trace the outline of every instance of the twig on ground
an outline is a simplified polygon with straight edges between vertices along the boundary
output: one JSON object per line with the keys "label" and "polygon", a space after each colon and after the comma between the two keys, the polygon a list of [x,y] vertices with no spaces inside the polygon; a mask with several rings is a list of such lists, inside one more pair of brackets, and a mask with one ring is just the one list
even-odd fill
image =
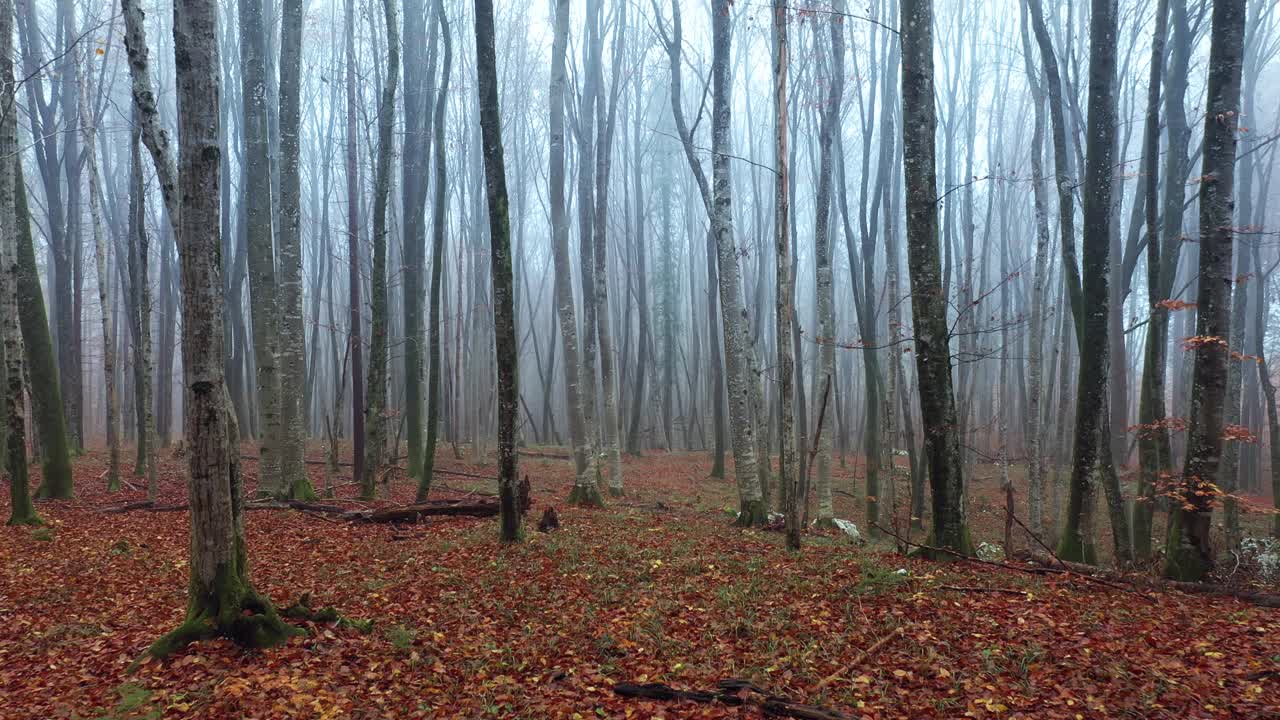
{"label": "twig on ground", "polygon": [[817,692],[846,675],[880,649],[892,639],[902,633],[904,629],[900,626],[895,628],[865,649],[849,663],[839,669],[822,680],[813,688],[813,692]]}

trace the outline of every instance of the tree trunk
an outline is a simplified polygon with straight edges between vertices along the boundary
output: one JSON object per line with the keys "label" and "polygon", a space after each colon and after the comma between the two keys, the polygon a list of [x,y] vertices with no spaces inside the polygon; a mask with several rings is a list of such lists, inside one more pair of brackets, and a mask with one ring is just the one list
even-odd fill
{"label": "tree trunk", "polygon": [[365,463],[361,486],[361,498],[374,499],[385,453],[386,433],[388,330],[388,313],[389,297],[386,271],[387,237],[387,209],[390,191],[391,162],[394,149],[395,96],[400,72],[399,33],[395,0],[383,0],[387,50],[387,71],[383,82],[381,103],[378,112],[378,149],[375,179],[372,235],[370,356],[367,374],[367,404],[365,414]]}
{"label": "tree trunk", "polygon": [[557,0],[555,7],[551,73],[549,94],[550,116],[549,133],[550,153],[549,194],[555,279],[554,293],[557,316],[560,325],[570,441],[573,446],[575,462],[575,483],[569,499],[571,503],[592,506],[602,505],[602,499],[589,472],[591,464],[581,389],[582,378],[568,245],[568,220],[565,207],[564,128],[565,85],[569,0]]}
{"label": "tree trunk", "polygon": [[[626,21],[626,3],[620,4],[618,29],[615,33],[612,74],[607,111],[601,101],[597,106],[597,128],[594,211],[592,215],[593,223],[594,303],[598,303],[596,323],[600,362],[603,409],[603,438],[609,469],[607,484],[610,495],[617,497],[623,494],[623,480],[619,439],[621,428],[618,407],[618,391],[619,383],[615,369],[615,351],[611,325],[607,277],[608,268],[606,234],[608,223],[608,188],[611,165],[611,155],[618,100],[621,90],[620,74],[625,43]],[[600,62],[600,52],[595,61]]]}
{"label": "tree trunk", "polygon": [[932,493],[932,529],[928,544],[966,554],[973,552],[965,517],[964,479],[955,401],[952,386],[946,306],[947,298],[942,295],[941,265],[938,248],[935,152],[936,117],[934,104],[932,0],[903,0],[901,13],[903,149],[906,196],[908,263],[911,285],[917,371],[926,450]]}
{"label": "tree trunk", "polygon": [[1180,491],[1182,500],[1175,506],[1166,541],[1165,577],[1198,582],[1213,568],[1214,559],[1210,543],[1210,522],[1223,445],[1224,413],[1230,341],[1229,296],[1232,283],[1233,199],[1245,13],[1245,0],[1214,0],[1200,193],[1200,276],[1195,337],[1188,340],[1195,353],[1186,458]]}
{"label": "tree trunk", "polygon": [[270,164],[270,142],[267,118],[266,54],[264,45],[262,0],[239,0],[239,39],[243,110],[243,130],[244,184],[242,196],[250,278],[250,295],[257,394],[261,421],[259,437],[259,492],[275,495],[288,493],[282,483],[280,445],[283,439],[280,382],[277,366],[281,334],[273,236]]}
{"label": "tree trunk", "polygon": [[[1280,538],[1280,418],[1277,411],[1277,393],[1271,377],[1265,353],[1265,339],[1269,314],[1269,305],[1267,291],[1270,275],[1269,271],[1259,275],[1257,281],[1256,304],[1254,318],[1254,353],[1257,357],[1259,384],[1263,393],[1269,432],[1268,442],[1273,505],[1277,512],[1272,517],[1271,534],[1272,538]],[[1261,258],[1259,248],[1256,243],[1252,249],[1254,264],[1261,270]]]}
{"label": "tree trunk", "polygon": [[741,279],[732,221],[732,202],[729,161],[732,150],[730,143],[731,89],[729,61],[731,38],[730,8],[728,0],[712,0],[712,115],[711,119],[712,165],[710,228],[716,244],[719,276],[719,294],[721,307],[732,443],[740,501],[739,525],[760,525],[765,519],[764,489],[757,473],[757,462],[768,463],[768,457],[758,458],[756,451],[756,426],[752,415],[753,401],[752,383],[759,390],[759,380],[752,371],[750,355],[753,351],[741,291]]}
{"label": "tree trunk", "polygon": [[110,318],[112,306],[110,290],[110,276],[107,269],[106,244],[102,227],[101,208],[101,189],[99,181],[96,145],[96,128],[89,109],[87,78],[81,73],[78,91],[80,115],[87,119],[81,126],[88,171],[90,210],[95,252],[95,262],[102,328],[103,362],[106,408],[106,435],[108,450],[107,489],[112,492],[120,490],[120,444],[119,409],[116,384],[116,355]]}
{"label": "tree trunk", "polygon": [[135,477],[147,476],[147,499],[154,501],[158,493],[158,474],[155,458],[155,434],[152,401],[151,300],[149,280],[149,243],[145,220],[145,191],[141,153],[141,115],[135,104],[132,114],[135,121],[131,130],[130,153],[129,246],[129,271],[135,330],[133,362],[137,424],[137,455],[134,472]]}
{"label": "tree trunk", "polygon": [[1083,293],[1088,302],[1088,310],[1079,319],[1082,352],[1077,385],[1077,404],[1068,508],[1066,523],[1057,552],[1065,560],[1094,564],[1097,560],[1094,538],[1090,530],[1092,510],[1098,484],[1098,465],[1101,460],[1100,443],[1109,441],[1105,420],[1108,342],[1107,309],[1109,300],[1111,211],[1113,197],[1115,114],[1114,84],[1116,45],[1116,12],[1114,0],[1092,0],[1090,35],[1089,129],[1085,185],[1092,189],[1084,197]]}
{"label": "tree trunk", "polygon": [[510,231],[499,105],[495,47],[493,0],[476,0],[476,35],[479,105],[489,218],[494,317],[494,331],[498,371],[498,429],[499,493],[501,537],[504,542],[517,542],[521,537],[523,508],[517,496],[517,466],[516,429],[518,409],[518,353],[514,311],[514,291],[510,247]]}
{"label": "tree trunk", "polygon": [[[23,388],[23,338],[19,314],[20,290],[23,271],[18,260],[18,235],[16,231],[15,194],[26,190],[21,185],[21,172],[0,172],[0,262],[0,276],[5,280],[0,286],[0,340],[2,344],[6,431],[4,435],[6,442],[4,468],[8,475],[11,509],[7,525],[39,525],[41,521],[32,502],[29,484],[25,436]],[[12,57],[13,11],[11,0],[0,0],[0,99],[7,109],[0,118],[0,157],[14,157],[14,168],[18,168],[20,160],[17,154],[15,88]],[[47,337],[47,326],[41,321]]]}
{"label": "tree trunk", "polygon": [[21,327],[25,367],[20,365],[30,380],[28,391],[32,399],[34,423],[41,446],[43,480],[38,492],[39,498],[71,499],[74,492],[70,445],[64,418],[51,335],[47,321],[34,250],[33,236],[21,158],[18,154],[14,161],[14,209],[18,265],[16,286],[19,320]]}
{"label": "tree trunk", "polygon": [[223,635],[247,646],[261,647],[277,644],[295,632],[281,621],[269,599],[256,591],[249,580],[243,520],[243,491],[234,439],[239,433],[224,382],[219,213],[220,154],[218,124],[219,91],[216,4],[210,0],[177,0],[174,11],[174,35],[180,115],[179,189],[182,202],[178,235],[182,266],[183,316],[182,356],[184,372],[188,474],[187,480],[191,522],[188,601],[185,622],[150,646],[151,655],[161,657],[195,640]]}
{"label": "tree trunk", "polygon": [[360,230],[360,189],[358,148],[355,33],[354,0],[345,0],[345,79],[346,113],[345,148],[346,159],[349,315],[348,340],[351,360],[352,424],[353,464],[352,481],[363,488],[365,484],[365,396],[362,381],[364,377],[362,330],[362,314]]}
{"label": "tree trunk", "polygon": [[775,308],[777,365],[775,369],[778,380],[780,426],[779,483],[786,528],[786,543],[789,550],[799,550],[801,541],[800,488],[799,475],[796,468],[796,442],[794,428],[794,359],[790,340],[792,335],[793,295],[790,254],[790,227],[787,80],[788,76],[789,46],[787,6],[783,1],[774,2],[772,10],[773,43],[773,88],[775,116],[775,234],[775,271],[776,287]]}
{"label": "tree trunk", "polygon": [[[833,153],[834,136],[839,131],[844,87],[844,62],[845,46],[843,22],[837,17],[829,21],[830,43],[830,68],[826,78],[827,92],[826,102],[819,107],[820,120],[819,141],[821,157],[815,203],[815,284],[819,348],[818,371],[814,376],[818,381],[834,382],[836,329],[834,314],[834,292],[830,235],[832,168],[837,161]],[[834,518],[831,467],[834,431],[823,433],[820,427],[815,430],[819,435],[816,458],[817,523],[821,526],[829,526]],[[833,6],[834,12],[845,12],[845,0],[837,0]],[[822,383],[814,383],[815,392]]]}
{"label": "tree trunk", "polygon": [[1043,432],[1041,403],[1044,387],[1042,382],[1044,334],[1046,311],[1045,288],[1048,271],[1049,240],[1048,213],[1043,164],[1045,125],[1044,95],[1037,70],[1032,61],[1027,29],[1027,11],[1025,5],[1021,5],[1022,22],[1021,37],[1024,60],[1034,106],[1034,127],[1031,145],[1031,159],[1036,240],[1028,345],[1029,380],[1027,414],[1028,426],[1028,441],[1027,445],[1029,492],[1029,523],[1031,532],[1038,537],[1043,535],[1044,501],[1044,474],[1042,440]]}
{"label": "tree trunk", "polygon": [[405,343],[403,349],[405,380],[405,412],[408,453],[407,475],[421,479],[423,468],[423,403],[422,390],[425,341],[422,310],[424,245],[425,239],[425,203],[429,182],[427,167],[431,146],[428,130],[432,101],[428,84],[434,79],[437,41],[435,35],[427,33],[425,3],[421,0],[404,0],[403,36],[416,39],[404,45],[405,67],[410,68],[425,68],[426,72],[406,73],[402,96],[404,125],[401,179],[403,226],[402,256],[403,266],[403,316]]}
{"label": "tree trunk", "polygon": [[433,121],[435,160],[435,190],[433,202],[432,241],[432,264],[430,284],[430,304],[428,322],[428,356],[426,437],[423,450],[422,469],[416,496],[416,502],[423,502],[428,498],[433,477],[439,425],[441,393],[441,309],[447,203],[447,150],[444,139],[448,91],[452,62],[452,40],[449,22],[442,0],[436,0],[436,12],[443,39],[443,56],[440,87],[435,100]]}
{"label": "tree trunk", "polygon": [[300,121],[303,0],[283,0],[280,45],[279,122],[280,170],[280,231],[279,235],[280,275],[280,316],[282,321],[279,336],[281,350],[280,389],[280,481],[276,492],[297,500],[310,500],[316,497],[303,462],[306,433],[304,396],[311,394],[312,388],[304,383],[305,359],[305,331],[303,322],[300,149]]}

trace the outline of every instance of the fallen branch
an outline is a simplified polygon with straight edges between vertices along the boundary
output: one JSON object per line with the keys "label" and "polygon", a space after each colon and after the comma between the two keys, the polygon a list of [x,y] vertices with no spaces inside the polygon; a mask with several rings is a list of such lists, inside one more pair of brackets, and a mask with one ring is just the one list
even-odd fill
{"label": "fallen branch", "polygon": [[405,523],[413,523],[426,516],[453,516],[486,517],[496,516],[499,511],[498,502],[465,502],[449,500],[438,500],[401,507],[350,511],[344,512],[340,517],[347,520],[366,522]]}
{"label": "fallen branch", "polygon": [[565,454],[545,452],[524,450],[518,450],[519,454],[523,456],[548,459],[565,460],[573,460],[573,454]]}
{"label": "fallen branch", "polygon": [[903,632],[901,627],[896,627],[890,632],[866,648],[852,661],[826,677],[813,688],[813,692],[819,691],[846,675],[880,649],[892,639]]}
{"label": "fallen branch", "polygon": [[1126,586],[1068,568],[1065,563],[1060,567],[1042,567],[1030,568],[1005,562],[995,562],[962,554],[949,548],[928,546],[916,543],[882,527],[872,522],[872,526],[894,537],[908,545],[932,552],[949,555],[963,561],[1007,569],[1030,574],[1056,574],[1079,578],[1085,581],[1105,586],[1112,589],[1133,594],[1150,603],[1157,603],[1154,599],[1130,586]]}
{"label": "fallen branch", "polygon": [[943,585],[941,585],[939,589],[961,592],[987,592],[1008,594],[1015,595],[1026,595],[1027,591],[1009,588],[981,587]]}
{"label": "fallen branch", "polygon": [[1177,581],[1145,575],[1122,574],[1083,564],[1059,560],[1055,560],[1026,551],[1017,553],[1017,558],[1041,565],[1045,565],[1056,562],[1060,564],[1064,570],[1074,575],[1090,577],[1097,579],[1107,578],[1116,582],[1140,586],[1155,590],[1174,590],[1189,594],[1217,595],[1230,597],[1262,607],[1273,608],[1280,608],[1280,595],[1232,588],[1218,584]]}
{"label": "fallen branch", "polygon": [[[624,697],[657,700],[686,700],[702,703],[718,703],[731,706],[751,706],[759,708],[767,716],[796,718],[800,720],[853,720],[852,716],[825,708],[797,703],[785,698],[773,695],[748,681],[730,679],[720,681],[718,690],[712,691],[690,690],[679,690],[662,683],[648,683],[642,684],[620,683],[614,686],[614,692]],[[755,695],[741,695],[742,690]]]}

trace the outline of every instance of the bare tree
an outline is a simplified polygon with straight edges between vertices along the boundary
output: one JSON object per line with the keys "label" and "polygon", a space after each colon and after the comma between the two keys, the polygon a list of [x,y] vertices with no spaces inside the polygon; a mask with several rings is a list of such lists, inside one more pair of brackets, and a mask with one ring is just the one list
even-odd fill
{"label": "bare tree", "polygon": [[156,641],[149,650],[153,656],[164,656],[197,639],[226,636],[248,645],[260,647],[277,644],[296,632],[282,622],[269,598],[257,592],[249,579],[243,517],[243,490],[234,438],[238,433],[223,374],[219,205],[220,174],[218,49],[216,39],[217,8],[214,0],[176,0],[174,11],[174,45],[177,58],[177,86],[182,112],[179,119],[179,195],[182,199],[178,235],[182,269],[183,317],[182,354],[184,373],[188,470],[187,485],[190,508],[191,538],[189,557],[190,580],[185,621],[180,626]]}
{"label": "bare tree", "polygon": [[499,490],[501,537],[505,543],[520,540],[523,509],[517,496],[517,468],[516,427],[519,401],[517,343],[514,308],[514,289],[510,250],[510,231],[495,57],[495,37],[492,0],[475,0],[476,22],[477,71],[480,120],[482,127],[486,191],[488,201],[492,275],[494,296],[494,329],[498,368],[498,421]]}
{"label": "bare tree", "polygon": [[441,373],[441,320],[442,276],[445,262],[444,249],[447,202],[447,151],[444,141],[447,99],[452,62],[452,40],[449,22],[442,0],[436,0],[436,11],[443,39],[443,58],[440,84],[434,106],[435,193],[432,227],[432,262],[428,324],[428,357],[426,437],[421,475],[417,491],[417,500],[427,500],[433,476],[440,415]]}
{"label": "bare tree", "polygon": [[1235,164],[1239,115],[1245,17],[1245,0],[1215,0],[1213,4],[1210,58],[1204,131],[1205,142],[1200,183],[1200,275],[1195,336],[1189,340],[1195,353],[1186,460],[1182,476],[1180,503],[1175,505],[1166,544],[1165,576],[1185,580],[1200,580],[1213,568],[1214,560],[1210,545],[1210,523],[1215,494],[1211,490],[1217,478],[1222,454],[1230,327],[1229,323],[1232,256],[1235,230],[1233,223]]}
{"label": "bare tree", "polygon": [[[23,338],[18,313],[20,274],[15,226],[15,192],[24,192],[17,173],[0,170],[0,249],[0,276],[5,279],[0,289],[0,338],[3,356],[6,440],[4,467],[8,476],[11,505],[8,525],[37,525],[42,523],[31,500],[27,462],[23,394]],[[18,167],[16,157],[17,110],[13,66],[13,8],[11,0],[0,0],[0,117],[0,157],[15,157],[14,168]]]}
{"label": "bare tree", "polygon": [[921,413],[932,494],[932,527],[929,544],[969,555],[973,550],[966,521],[963,468],[951,371],[945,299],[942,293],[941,263],[938,250],[933,50],[932,0],[902,0],[901,13],[903,148],[907,222],[907,250]]}
{"label": "bare tree", "polygon": [[375,174],[372,236],[370,352],[367,385],[367,404],[365,414],[365,462],[361,485],[361,497],[368,499],[374,498],[386,451],[387,366],[388,354],[388,286],[386,265],[388,224],[387,217],[394,138],[393,134],[396,90],[400,71],[399,30],[395,0],[383,0],[387,53],[386,73],[383,83],[381,103],[378,112],[378,148]]}
{"label": "bare tree", "polygon": [[282,0],[282,18],[280,38],[279,121],[280,176],[279,215],[280,355],[280,483],[276,491],[295,499],[308,500],[316,497],[304,464],[305,427],[304,396],[313,392],[304,383],[305,366],[304,347],[302,265],[300,145],[301,121],[303,0]]}

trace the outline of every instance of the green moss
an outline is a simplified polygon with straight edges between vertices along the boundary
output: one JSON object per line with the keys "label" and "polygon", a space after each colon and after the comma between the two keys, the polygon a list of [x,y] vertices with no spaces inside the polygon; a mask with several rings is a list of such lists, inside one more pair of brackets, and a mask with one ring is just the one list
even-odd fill
{"label": "green moss", "polygon": [[588,485],[575,485],[568,498],[567,502],[571,505],[599,508],[604,506],[603,497],[598,487],[594,484]]}
{"label": "green moss", "polygon": [[304,473],[290,485],[290,499],[307,502],[317,500],[318,496],[308,476]]}
{"label": "green moss", "polygon": [[69,447],[51,338],[35,258],[30,219],[21,164],[20,160],[15,162],[16,187],[15,208],[19,273],[17,286],[20,322],[33,402],[33,415],[43,447],[42,483],[37,494],[39,499],[70,499],[73,495],[73,483]]}
{"label": "green moss", "polygon": [[1166,557],[1162,575],[1169,579],[1188,582],[1197,582],[1202,581],[1211,568],[1193,545],[1184,541],[1180,511],[1171,515],[1166,540]]}
{"label": "green moss", "polygon": [[216,637],[226,637],[246,647],[263,648],[275,646],[294,636],[305,634],[305,630],[288,625],[281,618],[269,600],[259,595],[242,575],[243,561],[243,548],[239,547],[235,561],[220,566],[209,586],[200,588],[192,578],[186,619],[179,627],[155,641],[147,652],[153,657],[162,658],[196,641]]}
{"label": "green moss", "polygon": [[967,557],[975,557],[976,554],[968,527],[964,524],[960,531],[958,540],[950,544],[939,543],[933,531],[930,532],[923,544],[929,547],[918,547],[909,553],[909,557],[924,559],[934,561],[947,562],[960,559],[955,554],[946,552],[939,548],[947,548],[960,555]]}
{"label": "green moss", "polygon": [[1087,540],[1078,532],[1073,531],[1069,526],[1064,532],[1057,548],[1057,556],[1064,561],[1089,564],[1093,565],[1097,564],[1097,556],[1096,547],[1092,540]]}
{"label": "green moss", "polygon": [[763,499],[758,500],[750,500],[742,502],[734,524],[739,527],[759,527],[765,524],[768,514],[767,506]]}

